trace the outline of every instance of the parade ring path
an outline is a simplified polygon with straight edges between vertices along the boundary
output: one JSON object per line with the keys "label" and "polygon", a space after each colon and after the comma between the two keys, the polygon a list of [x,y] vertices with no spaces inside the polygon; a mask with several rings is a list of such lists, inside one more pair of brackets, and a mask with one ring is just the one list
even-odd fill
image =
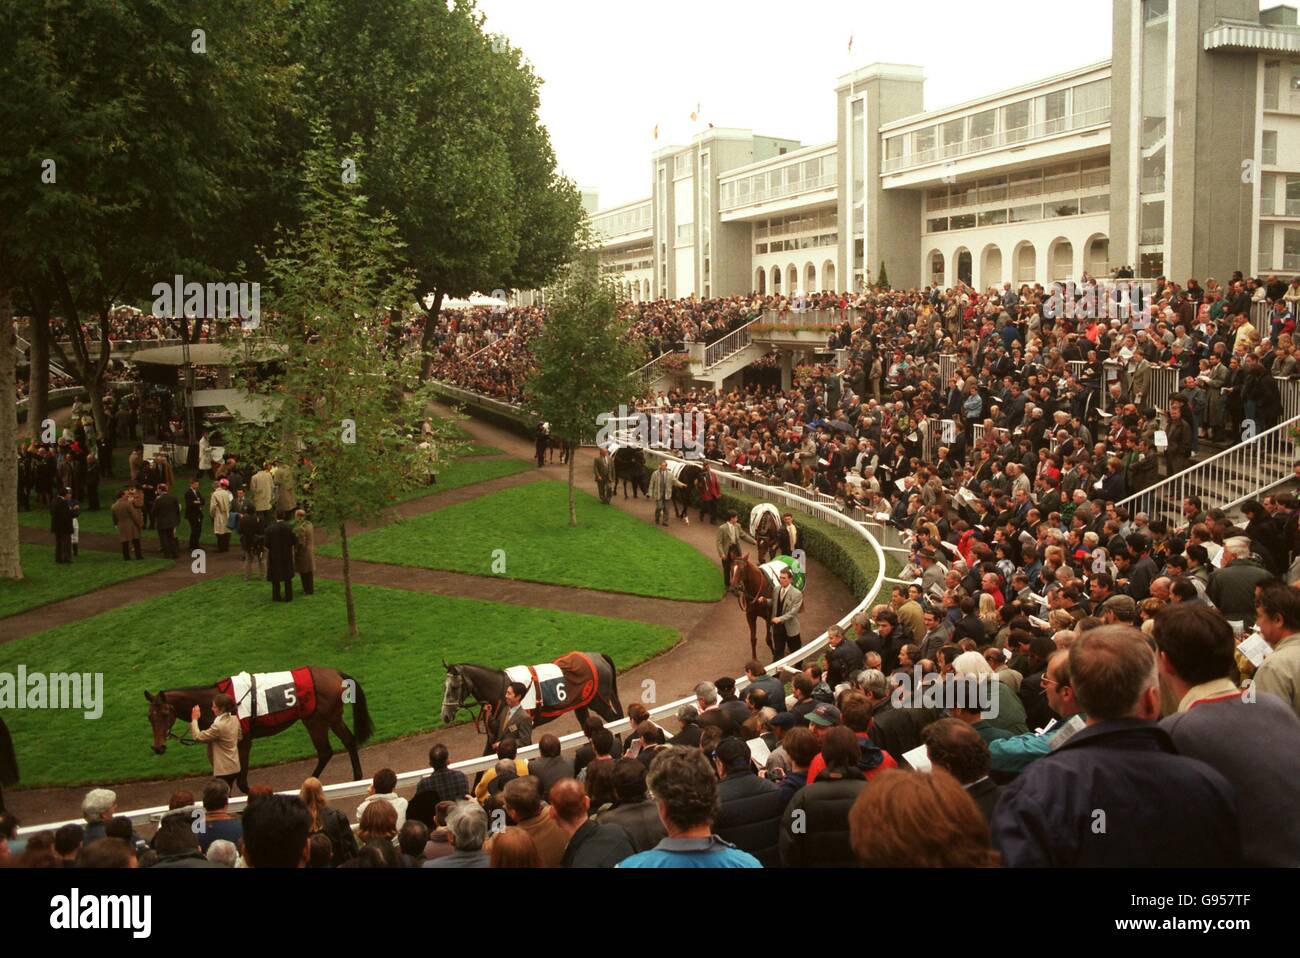
{"label": "parade ring path", "polygon": [[[744,614],[733,596],[707,603],[668,600],[352,560],[353,581],[387,587],[658,623],[679,630],[682,639],[670,650],[619,674],[619,691],[624,707],[643,698],[643,689],[654,688],[652,705],[687,697],[699,681],[741,675],[750,653]],[[114,585],[0,620],[1,643],[195,584],[181,528],[182,557],[175,568]],[[468,723],[362,747],[360,761],[367,777],[383,766],[402,771],[426,767],[428,748],[436,741],[448,746],[453,762],[476,757],[483,752],[484,738]],[[801,616],[804,637],[818,636],[856,603],[848,588],[816,560],[808,560],[809,600]],[[78,818],[87,787],[5,789],[6,806],[26,825]],[[567,466],[559,463],[410,501],[396,507],[397,514],[411,517],[536,480],[567,480]],[[199,796],[209,777],[191,777],[113,785],[120,811],[166,804],[172,791],[186,789]],[[477,419],[462,421],[473,442],[494,446],[513,456],[533,461],[533,443],[513,433]],[[250,770],[250,782],[280,790],[297,789],[316,765],[312,758]],[[689,526],[674,519],[664,532],[692,546],[716,563],[715,527],[699,521],[693,509]],[[240,573],[243,568],[236,541],[229,553],[217,554],[205,529],[208,577]],[[412,694],[427,696],[431,707],[442,680],[441,662],[433,660]],[[350,781],[351,775],[347,752],[337,752],[321,776],[326,784]],[[653,521],[653,508],[647,498],[624,500],[620,492],[611,505],[644,521]],[[592,491],[592,448],[578,450],[575,479],[580,488]],[[534,742],[546,731],[561,735],[579,730],[572,713],[535,731]],[[119,550],[116,536],[82,534],[82,548]],[[317,576],[341,578],[341,561],[317,556]],[[23,527],[22,541],[53,546],[48,531]],[[151,735],[142,703],[138,743],[142,749],[150,747]],[[761,662],[771,661],[759,621],[758,653]],[[62,743],[63,748],[91,747],[94,733],[90,728],[85,741]],[[339,800],[337,806],[351,816],[360,798]],[[145,549],[156,553],[157,538],[146,531]],[[454,417],[451,408],[435,404],[435,413]],[[23,743],[15,742],[21,771]],[[286,734],[306,737],[306,730],[290,730]],[[382,702],[370,702],[372,710],[384,708]],[[174,634],[167,641],[189,640]],[[325,538],[317,529],[318,546]]]}

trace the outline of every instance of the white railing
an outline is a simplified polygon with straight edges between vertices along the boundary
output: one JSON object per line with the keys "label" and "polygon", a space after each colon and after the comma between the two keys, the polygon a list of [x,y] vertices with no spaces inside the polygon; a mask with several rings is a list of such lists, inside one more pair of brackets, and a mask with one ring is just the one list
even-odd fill
{"label": "white railing", "polygon": [[1107,106],[1067,116],[1059,117],[1029,126],[997,131],[992,134],[961,141],[886,160],[883,172],[892,173],[960,156],[970,155],[1008,146],[1015,146],[1062,133],[1084,129],[1109,122],[1111,117],[1111,107]]}
{"label": "white railing", "polygon": [[[877,565],[876,578],[861,600],[837,622],[842,628],[849,629],[854,616],[869,608],[880,588],[885,576],[885,558],[881,545],[862,523],[842,514],[833,508],[799,495],[718,470],[716,474],[721,485],[747,495],[778,503],[784,509],[795,509],[860,536],[873,552]],[[789,655],[768,665],[764,671],[773,675],[795,670],[793,665],[814,655],[827,645],[828,633],[824,633]],[[323,786],[326,796],[333,801],[366,796],[372,782],[367,779]],[[493,767],[497,761],[495,754],[452,763],[450,767],[469,776]],[[164,805],[119,813],[137,826],[150,824],[169,810]],[[680,706],[696,704],[692,695],[651,709],[650,717],[660,722],[674,719]],[[398,773],[397,778],[398,788],[413,787],[419,780],[433,772],[430,767]],[[23,836],[44,830],[55,830],[65,824],[85,824],[79,819],[22,827],[18,833]],[[584,743],[587,738],[582,731],[560,737],[561,749],[573,749]],[[605,725],[612,733],[630,730],[630,720],[624,718]],[[520,749],[518,755],[525,760],[537,756],[539,747],[535,744]],[[242,810],[248,800],[244,795],[230,799],[230,811]],[[737,691],[750,684],[746,675],[736,679]],[[647,457],[675,458],[647,451]],[[286,790],[280,794],[297,795],[297,790]]]}
{"label": "white railing", "polygon": [[947,394],[949,379],[956,374],[958,369],[961,358],[958,354],[940,354],[939,358],[940,374],[941,381],[940,385],[942,393]]}
{"label": "white railing", "polygon": [[761,318],[764,323],[795,330],[829,324],[839,325],[847,321],[851,322],[859,314],[856,309],[849,308],[841,309],[837,307],[817,309],[784,309],[764,308]]}
{"label": "white railing", "polygon": [[1129,516],[1142,511],[1152,519],[1162,516],[1177,524],[1182,524],[1182,503],[1189,497],[1199,497],[1203,509],[1217,508],[1226,510],[1258,496],[1295,476],[1292,467],[1296,454],[1293,432],[1300,423],[1300,417],[1294,417],[1120,501],[1117,505],[1127,507]]}
{"label": "white railing", "polygon": [[706,348],[704,367],[707,370],[750,344],[751,340],[750,328],[759,320],[753,319]]}
{"label": "white railing", "polygon": [[643,390],[663,375],[662,367],[666,359],[675,353],[669,352],[664,352],[634,372],[631,376],[640,386]]}

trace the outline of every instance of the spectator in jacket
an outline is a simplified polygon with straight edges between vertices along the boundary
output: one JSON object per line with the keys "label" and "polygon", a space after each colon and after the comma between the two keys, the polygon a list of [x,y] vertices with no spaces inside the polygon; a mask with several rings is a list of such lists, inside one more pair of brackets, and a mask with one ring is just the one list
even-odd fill
{"label": "spectator in jacket", "polygon": [[783,683],[777,676],[767,674],[761,664],[756,660],[751,660],[745,664],[746,675],[749,680],[749,684],[746,690],[746,696],[757,690],[764,690],[767,695],[767,704],[775,708],[779,711],[784,711],[784,700],[785,696]]}
{"label": "spectator in jacket", "polygon": [[[992,768],[996,773],[1017,774],[1035,760],[1051,753],[1052,736],[1060,730],[1055,725],[1041,734],[1033,731],[988,743]],[[1041,681],[1049,709],[1063,722],[1080,713],[1080,708],[1070,683],[1068,650],[1059,650],[1050,656]]]}
{"label": "spectator in jacket", "polygon": [[216,867],[208,861],[200,848],[199,839],[193,828],[194,823],[190,810],[179,810],[164,816],[154,838],[154,849],[159,857],[152,867],[161,869],[190,868],[210,869]]}
{"label": "spectator in jacket", "polygon": [[778,865],[778,844],[779,826],[784,802],[776,785],[756,775],[748,746],[739,738],[729,736],[723,738],[710,756],[721,780],[718,791],[721,806],[713,822],[713,830],[719,837],[754,856],[765,868]]}
{"label": "spectator in jacket", "polygon": [[[541,867],[552,868],[561,866],[569,840],[569,836],[544,806],[539,778],[530,775],[512,779],[503,790],[506,813],[511,827],[505,828],[505,832],[521,830],[529,835],[533,842],[541,863]],[[485,848],[489,855],[493,853],[499,834],[490,840]]]}
{"label": "spectator in jacket", "polygon": [[717,776],[700,750],[685,748],[669,748],[655,758],[649,771],[648,784],[667,834],[653,849],[633,855],[620,863],[620,867],[656,868],[665,867],[762,867],[757,859],[713,834],[712,824],[719,805]]}
{"label": "spectator in jacket", "polygon": [[237,845],[242,837],[242,827],[239,819],[228,812],[230,790],[229,785],[221,779],[216,779],[205,786],[202,801],[203,809],[202,828],[199,832],[199,843],[202,851],[206,853],[213,842],[220,840],[227,840]]}
{"label": "spectator in jacket", "polygon": [[989,747],[972,726],[953,718],[945,718],[931,724],[923,730],[922,737],[927,749],[927,756],[934,767],[942,769],[952,775],[975,801],[986,820],[990,819],[1001,790],[989,775],[990,767]]}
{"label": "spectator in jacket", "polygon": [[356,817],[359,822],[366,807],[375,802],[383,801],[391,804],[397,813],[396,830],[400,829],[406,818],[407,800],[396,794],[397,776],[392,769],[382,768],[375,775],[366,797],[356,810]]}
{"label": "spectator in jacket", "polygon": [[613,783],[616,801],[614,807],[600,815],[600,823],[621,826],[628,834],[637,853],[654,847],[667,835],[654,802],[647,795],[646,782],[648,771],[647,765],[638,759],[623,758],[616,763],[613,775]]}
{"label": "spectator in jacket", "polygon": [[890,769],[860,793],[849,814],[851,846],[859,862],[867,867],[889,868],[906,867],[996,867],[1000,857],[990,846],[989,827],[975,801],[950,774],[936,767],[929,774]]}
{"label": "spectator in jacket", "polygon": [[1086,727],[1030,767],[1006,789],[994,813],[991,832],[1007,866],[1234,866],[1241,856],[1233,788],[1222,775],[1200,761],[1177,755],[1167,732],[1154,723],[1161,711],[1155,657],[1144,635],[1125,625],[1088,630],[1071,645],[1069,663],[1073,687],[1086,716]]}
{"label": "spectator in jacket", "polygon": [[617,825],[601,824],[588,816],[591,800],[580,782],[574,779],[566,779],[556,783],[551,792],[551,814],[569,840],[561,862],[564,868],[608,868],[613,867],[636,852],[627,831]]}
{"label": "spectator in jacket", "polygon": [[[1161,611],[1154,621],[1160,671],[1179,703],[1177,712],[1161,721],[1180,754],[1199,759],[1219,771],[1235,788],[1242,835],[1243,864],[1280,867],[1300,864],[1300,822],[1291,811],[1300,792],[1300,719],[1274,696],[1254,690],[1249,700],[1229,677],[1234,668],[1232,629],[1219,613],[1203,605],[1178,604]],[[1261,599],[1260,625],[1279,601],[1274,592],[1290,593],[1279,600],[1300,612],[1300,593],[1288,586],[1267,586]]]}
{"label": "spectator in jacket", "polygon": [[1254,686],[1257,692],[1278,696],[1300,717],[1300,594],[1295,588],[1278,584],[1270,584],[1261,589],[1257,607],[1260,617],[1258,621],[1261,634],[1273,651],[1255,673]]}
{"label": "spectator in jacket", "polygon": [[[416,795],[426,791],[432,791],[436,793],[438,801],[461,801],[469,795],[469,784],[464,774],[448,767],[450,757],[448,748],[443,743],[436,743],[429,749],[428,756],[431,768],[431,774],[421,779],[416,788]],[[555,746],[558,753],[558,738]]]}
{"label": "spectator in jacket", "polygon": [[358,853],[357,844],[346,815],[338,809],[329,806],[321,782],[312,776],[303,781],[298,797],[309,813],[309,834],[313,837],[320,835],[329,840],[332,851],[331,859],[335,866],[351,859]]}
{"label": "spectator in jacket", "polygon": [[550,733],[545,733],[539,740],[539,758],[529,760],[527,768],[529,776],[534,776],[539,780],[541,795],[545,798],[549,797],[551,787],[561,779],[574,777],[574,762],[561,754],[561,745],[558,737]]}
{"label": "spectator in jacket", "polygon": [[847,681],[863,668],[864,657],[860,647],[854,642],[847,641],[842,627],[833,624],[828,630],[828,645],[825,661],[825,667],[828,683],[832,689]]}
{"label": "spectator in jacket", "polygon": [[1243,536],[1235,536],[1224,540],[1222,562],[1222,567],[1211,574],[1207,593],[1208,597],[1228,621],[1240,621],[1248,631],[1255,622],[1255,587],[1273,577],[1251,554],[1250,540]]}
{"label": "spectator in jacket", "polygon": [[687,704],[679,707],[676,717],[680,728],[679,733],[668,740],[668,745],[673,746],[698,747],[702,730],[698,722],[698,709],[693,705]]}
{"label": "spectator in jacket", "polygon": [[455,803],[447,814],[447,837],[454,850],[451,854],[427,861],[423,864],[422,868],[489,868],[489,857],[483,850],[488,824],[487,814],[476,801],[467,800]]}
{"label": "spectator in jacket", "polygon": [[826,767],[815,780],[795,793],[786,807],[781,821],[780,840],[780,861],[785,866],[847,866],[853,864],[849,841],[849,813],[860,792],[867,787],[865,776],[858,767],[861,751],[856,735],[848,728],[839,726],[828,729],[823,739],[821,752]]}

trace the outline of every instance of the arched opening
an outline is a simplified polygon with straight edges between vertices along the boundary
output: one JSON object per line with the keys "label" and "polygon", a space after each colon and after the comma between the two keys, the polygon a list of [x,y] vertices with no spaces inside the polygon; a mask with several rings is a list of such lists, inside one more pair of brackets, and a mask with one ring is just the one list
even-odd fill
{"label": "arched opening", "polygon": [[1051,282],[1067,282],[1073,278],[1073,247],[1069,240],[1062,238],[1056,238],[1049,248],[1049,278]]}
{"label": "arched opening", "polygon": [[780,267],[773,267],[771,273],[771,290],[772,294],[777,295],[782,292],[782,272]]}
{"label": "arched opening", "polygon": [[759,268],[756,273],[755,289],[759,295],[766,295],[766,270]]}
{"label": "arched opening", "polygon": [[942,287],[944,285],[945,267],[945,259],[942,253],[936,250],[931,252],[929,259],[929,285],[936,286]]}
{"label": "arched opening", "polygon": [[816,279],[816,272],[814,264],[810,262],[805,264],[805,274],[804,293],[811,294],[818,291]]}
{"label": "arched opening", "polygon": [[990,244],[983,250],[981,268],[981,286],[986,290],[991,287],[1000,287],[1003,282],[1003,259],[1001,250],[998,246]]}
{"label": "arched opening", "polygon": [[973,266],[971,253],[968,249],[960,248],[957,252],[955,257],[956,275],[955,279],[968,286],[972,284],[973,274],[972,268]]}
{"label": "arched opening", "polygon": [[822,267],[822,288],[831,292],[837,292],[835,273],[835,265],[833,261],[827,260]]}
{"label": "arched opening", "polygon": [[1014,283],[1019,284],[1033,283],[1037,281],[1037,267],[1036,250],[1032,243],[1024,242],[1017,246],[1015,253],[1015,264]]}
{"label": "arched opening", "polygon": [[798,291],[798,272],[797,267],[793,264],[789,264],[786,271],[786,296],[794,296]]}
{"label": "arched opening", "polygon": [[1111,269],[1109,261],[1109,240],[1107,236],[1098,234],[1090,238],[1086,247],[1085,258],[1085,269],[1091,277],[1098,279],[1108,277]]}

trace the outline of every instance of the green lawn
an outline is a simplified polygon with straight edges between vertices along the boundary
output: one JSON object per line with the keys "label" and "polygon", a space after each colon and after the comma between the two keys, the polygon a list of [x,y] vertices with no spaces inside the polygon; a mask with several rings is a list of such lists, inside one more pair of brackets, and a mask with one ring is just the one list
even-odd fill
{"label": "green lawn", "polygon": [[[363,533],[349,542],[351,556],[358,559],[492,576],[493,550],[505,550],[505,577],[639,595],[714,602],[723,592],[716,565],[691,547],[583,492],[577,491],[578,528],[568,527],[566,484],[556,481],[540,481],[495,493]],[[337,556],[336,544],[320,551]]]}
{"label": "green lawn", "polygon": [[535,465],[519,459],[486,459],[462,458],[443,464],[437,475],[437,482],[430,486],[414,486],[400,495],[396,502],[404,502],[527,471]]}
{"label": "green lawn", "polygon": [[[572,650],[609,653],[621,671],[675,645],[677,632],[657,625],[360,585],[354,588],[361,636],[347,641],[341,582],[319,579],[314,597],[296,596],[292,604],[272,604],[267,584],[231,575],[0,646],[0,672],[15,673],[21,663],[31,672],[103,672],[103,715],[91,722],[79,711],[4,711],[19,759],[23,786],[67,785],[200,775],[209,770],[203,748],[171,746],[163,757],[153,756],[144,690],[209,683],[237,671],[270,671],[316,664],[341,669],[360,681],[375,725],[374,742],[437,728],[444,677],[442,659],[502,666],[547,661]],[[299,726],[254,745],[255,766],[314,756],[306,730]],[[345,752],[332,760],[347,768]],[[624,701],[633,701],[632,690],[622,689]]]}
{"label": "green lawn", "polygon": [[53,535],[48,545],[21,544],[19,549],[25,579],[17,582],[6,580],[0,581],[0,619],[43,605],[86,593],[122,581],[153,573],[172,566],[172,562],[154,558],[125,562],[117,552],[98,551],[82,548],[71,566],[57,565],[54,560]]}

